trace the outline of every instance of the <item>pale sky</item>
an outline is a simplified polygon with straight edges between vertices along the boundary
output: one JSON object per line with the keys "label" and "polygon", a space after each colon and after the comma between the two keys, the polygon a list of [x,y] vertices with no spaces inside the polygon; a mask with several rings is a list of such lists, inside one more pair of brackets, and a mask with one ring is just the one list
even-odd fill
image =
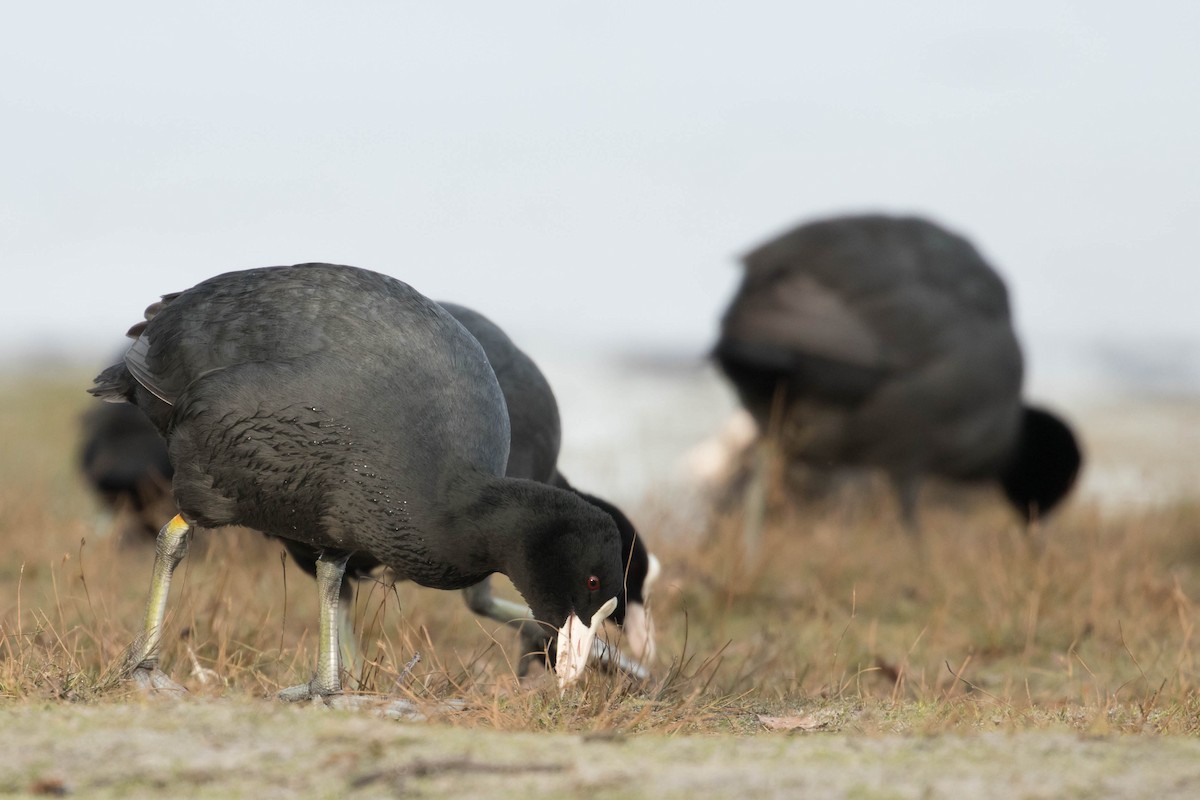
{"label": "pale sky", "polygon": [[753,3],[291,2],[7,4],[0,14],[0,343],[0,358],[56,347],[89,357],[112,351],[149,301],[228,269],[316,260],[354,264],[393,274],[433,297],[473,305],[520,337],[597,346],[702,352],[735,283],[737,255],[802,219],[848,211],[885,210],[924,213],[971,237],[1009,282],[1030,361],[1045,372],[1055,349],[1090,342],[1160,360],[1162,347],[1189,360],[1200,348],[1200,275],[1195,242],[1200,207],[1200,3],[1045,2]]}

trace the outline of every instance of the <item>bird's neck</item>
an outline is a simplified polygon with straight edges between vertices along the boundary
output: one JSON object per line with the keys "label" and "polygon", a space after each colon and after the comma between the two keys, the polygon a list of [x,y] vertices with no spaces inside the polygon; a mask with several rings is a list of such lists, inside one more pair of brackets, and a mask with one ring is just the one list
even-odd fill
{"label": "bird's neck", "polygon": [[545,517],[539,513],[541,493],[554,490],[533,481],[505,478],[469,472],[464,478],[461,474],[445,493],[445,525],[457,534],[455,552],[443,554],[449,559],[459,563],[460,569],[473,573],[503,572],[518,584],[526,571],[531,535],[545,524]]}

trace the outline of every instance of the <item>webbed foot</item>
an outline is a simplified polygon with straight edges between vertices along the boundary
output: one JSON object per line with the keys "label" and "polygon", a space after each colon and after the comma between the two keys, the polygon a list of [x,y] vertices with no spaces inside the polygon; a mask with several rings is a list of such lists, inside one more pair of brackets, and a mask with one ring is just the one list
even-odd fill
{"label": "webbed foot", "polygon": [[182,695],[187,693],[187,689],[170,678],[156,666],[148,667],[138,665],[129,672],[127,679],[142,692],[152,695],[163,693],[175,695]]}
{"label": "webbed foot", "polygon": [[310,700],[323,700],[343,694],[340,687],[321,687],[315,677],[311,682],[282,689],[277,695],[278,699],[285,702],[300,702]]}

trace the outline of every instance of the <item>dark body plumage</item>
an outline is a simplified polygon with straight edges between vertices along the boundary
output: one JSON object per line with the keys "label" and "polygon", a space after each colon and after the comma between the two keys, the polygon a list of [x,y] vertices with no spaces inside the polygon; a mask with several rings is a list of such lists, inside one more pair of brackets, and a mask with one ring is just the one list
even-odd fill
{"label": "dark body plumage", "polygon": [[[540,483],[503,478],[509,447],[509,418],[493,371],[477,341],[439,306],[400,281],[362,269],[323,263],[225,273],[151,306],[125,361],[101,373],[92,392],[107,399],[131,401],[146,413],[168,440],[176,502],[185,521],[205,527],[240,525],[310,546],[327,558],[361,553],[420,585],[443,589],[465,588],[497,570],[507,573],[539,618],[559,628],[572,612],[586,620],[619,591],[622,577],[619,538],[612,518],[571,494]],[[601,589],[588,588],[593,575]]]}
{"label": "dark body plumage", "polygon": [[89,485],[117,516],[128,514],[123,535],[133,538],[154,537],[159,529],[175,512],[170,496],[171,467],[165,441],[145,415],[131,405],[123,404],[97,403],[83,415],[80,454],[81,470]]}
{"label": "dark body plumage", "polygon": [[860,216],[836,218],[802,225],[747,254],[743,281],[724,317],[714,357],[761,428],[780,443],[785,454],[817,466],[858,465],[881,467],[893,476],[910,520],[917,477],[926,473],[961,480],[999,480],[1017,511],[1027,517],[1047,512],[1071,489],[1082,459],[1070,429],[1050,413],[1021,405],[1023,359],[1012,326],[1007,291],[1001,279],[966,240],[920,218]]}
{"label": "dark body plumage", "polygon": [[[646,605],[649,588],[647,577],[651,577],[651,557],[642,539],[629,519],[619,508],[600,498],[578,490],[558,471],[557,464],[561,443],[561,421],[556,399],[551,386],[534,361],[516,345],[502,329],[482,314],[460,305],[441,301],[441,306],[471,333],[483,348],[505,398],[510,423],[511,439],[505,473],[508,477],[534,480],[569,491],[611,516],[620,534],[626,571],[626,589],[619,597],[613,620],[620,625],[625,625],[627,604]],[[297,541],[283,540],[294,560],[309,574],[315,575],[317,553],[312,547]],[[367,553],[356,553],[349,563],[348,574],[362,576],[379,566]],[[652,631],[631,631],[631,636],[653,650]]]}

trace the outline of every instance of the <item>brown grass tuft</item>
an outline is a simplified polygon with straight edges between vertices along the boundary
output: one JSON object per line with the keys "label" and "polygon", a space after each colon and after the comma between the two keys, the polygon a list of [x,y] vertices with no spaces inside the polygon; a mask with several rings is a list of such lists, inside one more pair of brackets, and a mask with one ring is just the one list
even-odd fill
{"label": "brown grass tuft", "polygon": [[[1200,666],[1194,629],[1200,586],[1200,505],[1183,505],[1114,518],[1078,501],[1028,536],[993,497],[926,507],[920,540],[901,531],[886,492],[870,492],[772,514],[756,561],[744,558],[740,514],[718,513],[703,528],[648,505],[636,519],[667,567],[654,604],[664,658],[651,685],[642,688],[616,676],[592,675],[580,689],[561,696],[546,675],[517,681],[513,635],[502,626],[473,618],[457,596],[404,584],[362,583],[356,599],[356,623],[367,666],[354,680],[362,692],[411,699],[445,722],[468,727],[589,732],[746,733],[762,730],[757,714],[802,714],[815,729],[910,732],[1061,726],[1088,732],[1200,732]],[[109,702],[127,697],[108,677],[140,623],[153,547],[119,544],[74,473],[75,418],[88,401],[75,381],[9,385],[1,390],[4,457],[0,459],[0,532],[7,556],[0,565],[0,697],[15,701]],[[308,679],[314,662],[315,594],[309,579],[282,556],[282,546],[250,531],[204,532],[176,575],[163,655],[164,669],[196,695],[263,696]]]}

